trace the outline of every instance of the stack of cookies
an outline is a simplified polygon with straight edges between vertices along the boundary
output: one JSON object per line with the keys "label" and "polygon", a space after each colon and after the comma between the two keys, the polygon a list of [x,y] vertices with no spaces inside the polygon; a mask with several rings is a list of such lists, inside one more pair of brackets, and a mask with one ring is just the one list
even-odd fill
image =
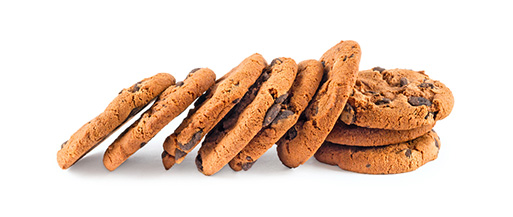
{"label": "stack of cookies", "polygon": [[430,79],[423,71],[401,70],[386,70],[378,67],[364,71],[358,71],[361,52],[359,45],[353,41],[342,41],[328,50],[319,60],[307,60],[297,63],[293,59],[282,57],[274,59],[269,65],[260,54],[253,54],[216,81],[215,72],[207,68],[193,69],[184,81],[176,82],[173,76],[166,73],[160,73],[122,90],[101,114],[83,126],[63,144],[57,155],[59,166],[66,170],[104,140],[124,123],[152,102],[151,106],[109,146],[104,155],[103,162],[108,170],[113,171],[138,150],[143,147],[165,126],[194,102],[194,106],[176,130],[166,138],[163,144],[162,162],[166,170],[180,163],[203,140],[195,160],[198,170],[206,175],[213,175],[228,164],[234,171],[247,170],[269,149],[276,143],[279,158],[285,166],[292,168],[300,166],[313,156],[322,162],[339,166],[343,169],[364,173],[385,174],[411,171],[436,157],[440,144],[438,137],[432,129],[436,121],[445,118],[452,110],[453,98],[450,90],[441,83]]}

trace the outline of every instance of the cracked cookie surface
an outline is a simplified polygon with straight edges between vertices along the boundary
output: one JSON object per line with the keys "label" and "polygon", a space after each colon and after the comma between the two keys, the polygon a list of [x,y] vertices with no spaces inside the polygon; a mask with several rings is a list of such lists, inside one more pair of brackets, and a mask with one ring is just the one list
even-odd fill
{"label": "cracked cookie surface", "polygon": [[410,141],[391,145],[376,147],[362,147],[348,146],[325,142],[315,155],[315,158],[320,162],[332,165],[336,165],[345,170],[361,173],[370,174],[391,174],[402,173],[412,171],[417,169],[423,165],[437,158],[441,143],[437,134],[432,130],[424,135]]}
{"label": "cracked cookie surface", "polygon": [[120,135],[108,148],[104,154],[103,162],[105,167],[111,171],[117,168],[133,154],[141,148],[172,120],[187,108],[193,101],[214,84],[215,79],[215,75],[213,71],[207,68],[198,68],[193,70],[189,73],[184,81],[178,82],[173,86],[168,87],[157,99],[153,105],[135,122]]}
{"label": "cracked cookie surface", "polygon": [[107,107],[102,113],[84,125],[76,132],[72,135],[70,139],[62,144],[60,149],[57,154],[57,162],[62,169],[67,169],[103,141],[123,124],[135,115],[167,88],[175,83],[175,79],[172,75],[165,73],[160,73],[138,82],[130,87],[122,90],[118,95]]}
{"label": "cracked cookie surface", "polygon": [[370,70],[360,71],[351,96],[349,98],[340,118],[343,122],[349,125],[352,124],[363,127],[383,129],[400,130],[407,130],[427,125],[432,125],[437,121],[447,117],[453,108],[454,100],[452,93],[444,84],[439,81],[430,79],[423,71],[416,71],[404,69],[392,69],[386,70],[380,67],[376,67]]}

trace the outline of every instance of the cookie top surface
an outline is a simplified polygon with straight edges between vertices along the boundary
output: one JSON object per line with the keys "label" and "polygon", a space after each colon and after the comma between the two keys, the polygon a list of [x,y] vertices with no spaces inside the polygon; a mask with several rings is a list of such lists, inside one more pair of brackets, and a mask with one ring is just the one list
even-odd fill
{"label": "cookie top surface", "polygon": [[252,166],[254,162],[278,141],[287,131],[291,127],[295,124],[300,115],[307,106],[309,102],[315,93],[322,78],[323,74],[323,66],[318,60],[306,60],[298,63],[298,72],[293,84],[287,95],[287,98],[283,100],[276,100],[274,105],[270,108],[275,108],[266,113],[275,115],[269,115],[274,118],[266,127],[262,128],[254,138],[231,160],[229,164],[234,171],[247,170]]}
{"label": "cookie top surface", "polygon": [[221,78],[217,80],[213,86],[195,102],[195,108],[190,110],[187,116],[173,134],[167,137],[163,145],[165,151],[162,155],[165,168],[168,169],[175,163],[180,163],[185,157],[218,122],[237,104],[262,73],[267,64],[264,58],[259,54],[253,54],[245,59],[237,66]]}
{"label": "cookie top surface", "polygon": [[145,107],[151,101],[167,88],[175,83],[175,79],[172,75],[165,73],[159,73],[149,78],[145,78],[128,88],[123,89],[118,95],[107,107],[102,113],[81,127],[78,131],[73,134],[69,140],[62,144],[60,149],[57,154],[57,159],[59,166],[63,169],[67,169],[105,139],[123,124]]}
{"label": "cookie top surface", "polygon": [[140,116],[141,117],[128,128],[109,146],[104,155],[103,162],[105,167],[111,171],[115,169],[119,166],[134,153],[141,148],[172,120],[185,110],[193,101],[214,84],[215,78],[215,73],[211,70],[207,68],[197,68],[190,72],[184,81],[178,82],[175,85],[168,88],[160,95],[152,106]]}
{"label": "cookie top surface", "polygon": [[416,71],[404,69],[393,69],[387,70],[377,67],[370,70],[359,71],[353,94],[349,99],[340,118],[346,124],[352,124],[363,127],[398,130],[407,130],[427,125],[433,125],[435,121],[440,120],[448,116],[452,109],[454,102],[453,96],[449,88],[439,81],[430,79],[423,71]]}
{"label": "cookie top surface", "polygon": [[326,139],[326,141],[339,144],[351,146],[380,146],[404,142],[411,140],[423,135],[433,128],[435,125],[427,125],[412,129],[408,130],[391,130],[359,127],[355,125],[347,125],[339,120],[335,126]]}
{"label": "cookie top surface", "polygon": [[436,159],[438,154],[441,143],[437,134],[432,130],[427,133],[413,140],[406,142],[384,146],[376,147],[360,147],[340,145],[328,142],[325,142],[315,155],[316,159],[321,162],[332,165],[336,165],[345,170],[361,173],[370,174],[392,174],[408,172],[415,170],[428,162]]}
{"label": "cookie top surface", "polygon": [[293,82],[297,72],[297,66],[294,60],[284,57],[273,60],[257,81],[248,91],[237,106],[234,107],[214,129],[209,132],[198,152],[196,163],[199,171],[206,175],[211,175],[217,172],[242,150],[257,133],[265,126],[271,123],[276,116],[273,109],[273,105],[284,99]]}
{"label": "cookie top surface", "polygon": [[297,122],[278,142],[277,150],[279,158],[283,164],[291,168],[297,167],[307,161],[323,143],[326,137],[332,129],[341,113],[354,85],[358,69],[361,53],[358,43],[351,41],[342,41],[326,52],[320,60],[325,64],[324,69],[325,73],[317,91],[310,103]]}

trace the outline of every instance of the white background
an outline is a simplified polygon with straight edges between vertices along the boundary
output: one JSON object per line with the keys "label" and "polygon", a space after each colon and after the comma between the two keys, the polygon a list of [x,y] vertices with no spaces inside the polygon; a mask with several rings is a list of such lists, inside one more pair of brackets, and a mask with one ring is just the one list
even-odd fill
{"label": "white background", "polygon": [[[278,215],[348,215],[444,216],[449,215],[512,216],[511,162],[512,142],[511,92],[513,37],[511,27],[513,16],[505,1],[475,1],[371,2],[314,1],[307,3],[293,1],[282,3],[270,1],[237,2],[149,1],[84,1],[79,3],[68,1],[0,1],[0,53],[1,111],[0,194],[1,202],[0,215],[88,216],[121,215],[135,216],[234,215],[247,216]],[[349,39],[358,41],[363,51],[360,69],[376,67],[425,70],[432,79],[440,80],[453,90],[455,105],[451,115],[434,127],[443,141],[438,159],[413,172],[395,175],[366,175],[343,171],[336,167],[322,164],[313,159],[297,169],[288,169],[279,162],[274,147],[247,172],[233,172],[228,166],[209,178],[198,172],[194,164],[195,151],[181,164],[166,172],[161,165],[162,142],[176,127],[185,115],[177,117],[151,141],[114,172],[108,172],[102,165],[103,152],[119,133],[119,131],[68,170],[61,170],[56,163],[56,153],[62,143],[82,125],[100,113],[121,89],[159,72],[169,72],[181,81],[192,68],[209,66],[220,77],[252,53],[259,52],[269,61],[280,56],[291,57],[298,61],[319,58],[323,52],[340,41]]]}

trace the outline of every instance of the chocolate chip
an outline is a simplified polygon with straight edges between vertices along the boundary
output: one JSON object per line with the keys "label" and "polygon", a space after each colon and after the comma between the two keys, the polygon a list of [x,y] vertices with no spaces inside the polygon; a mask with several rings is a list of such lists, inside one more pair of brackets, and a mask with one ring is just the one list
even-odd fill
{"label": "chocolate chip", "polygon": [[386,69],[383,68],[378,66],[371,69],[374,71],[377,71],[381,73]]}
{"label": "chocolate chip", "polygon": [[369,168],[371,167],[371,164],[367,164],[366,167]]}
{"label": "chocolate chip", "polygon": [[324,60],[323,62],[322,60],[321,63],[324,69],[325,66],[326,68],[325,64]]}
{"label": "chocolate chip", "polygon": [[432,83],[422,83],[418,86],[421,88],[429,88],[427,87],[431,88],[434,88],[434,84]]}
{"label": "chocolate chip", "polygon": [[275,104],[280,104],[284,102],[287,98],[288,97],[288,93],[286,93],[280,96],[275,100]]}
{"label": "chocolate chip", "polygon": [[409,82],[407,78],[406,77],[402,77],[400,80],[400,85],[401,87],[406,86]]}
{"label": "chocolate chip", "polygon": [[347,60],[347,56],[344,56],[343,61],[346,61]]}
{"label": "chocolate chip", "polygon": [[280,60],[282,59],[277,58],[273,59],[270,65],[269,66],[269,67],[273,67],[274,65],[278,63],[282,63],[284,61]]}
{"label": "chocolate chip", "polygon": [[143,142],[140,144],[140,148],[144,147],[146,144],[146,142]]}
{"label": "chocolate chip", "polygon": [[252,156],[246,156],[246,160],[251,161],[253,161],[251,157]]}
{"label": "chocolate chip", "polygon": [[296,131],[295,127],[293,127],[289,129],[285,135],[285,139],[288,140],[293,140],[297,135],[297,129]]}
{"label": "chocolate chip", "polygon": [[182,81],[178,82],[175,84],[175,86],[180,87],[185,83]]}
{"label": "chocolate chip", "polygon": [[294,114],[295,113],[289,110],[282,110],[276,117],[273,121],[272,124],[274,124],[280,120],[285,119]]}
{"label": "chocolate chip", "polygon": [[366,90],[365,94],[377,95],[378,93],[374,91],[369,91],[371,90],[367,91]]}
{"label": "chocolate chip", "polygon": [[312,111],[312,115],[314,116],[318,114],[319,108],[318,106],[317,106],[313,108]]}
{"label": "chocolate chip", "polygon": [[201,172],[203,171],[202,160],[201,154],[198,154],[195,160],[195,164],[196,164],[198,170]]}
{"label": "chocolate chip", "polygon": [[255,162],[246,162],[248,163],[243,163],[242,165],[242,169],[245,171],[249,170]]}
{"label": "chocolate chip", "polygon": [[192,70],[189,72],[189,75],[192,74],[201,69],[202,68],[196,68]]}
{"label": "chocolate chip", "polygon": [[207,96],[208,96],[210,91],[205,92],[203,95],[202,95],[194,102],[194,106],[196,106],[201,105],[205,100],[206,102]]}
{"label": "chocolate chip", "polygon": [[279,113],[281,108],[281,104],[274,104],[274,105],[270,107],[265,116],[263,123],[263,127],[267,127],[270,123],[272,123],[275,118],[276,118]]}
{"label": "chocolate chip", "polygon": [[175,159],[179,159],[185,156],[186,154],[187,156],[187,153],[182,151],[178,149],[176,149],[175,152]]}
{"label": "chocolate chip", "polygon": [[258,80],[259,83],[261,83],[257,85],[259,85],[263,82],[268,80],[270,76],[269,77],[269,73],[265,72],[263,72],[260,76]]}
{"label": "chocolate chip", "polygon": [[241,98],[238,98],[234,100],[233,99],[232,104],[236,104],[240,102]]}
{"label": "chocolate chip", "polygon": [[136,85],[135,83],[133,87],[130,91],[130,92],[134,93],[140,90],[140,84],[143,82],[141,81],[137,82]]}
{"label": "chocolate chip", "polygon": [[388,104],[392,101],[391,100],[387,98],[382,98],[384,99],[381,99],[374,103],[377,105],[381,105]]}
{"label": "chocolate chip", "polygon": [[440,147],[437,139],[435,139],[435,145],[439,150]]}
{"label": "chocolate chip", "polygon": [[407,149],[405,152],[405,156],[409,158],[411,157],[412,151],[411,149]]}
{"label": "chocolate chip", "polygon": [[341,115],[340,119],[345,123],[349,125],[349,124],[353,124],[356,120],[356,113],[353,107],[348,103],[346,103],[345,108],[344,106],[343,112]]}
{"label": "chocolate chip", "polygon": [[423,97],[419,97],[411,96],[410,98],[409,96],[408,102],[413,106],[419,106],[423,105],[430,106],[432,105],[431,101]]}
{"label": "chocolate chip", "polygon": [[64,146],[68,141],[68,140],[66,141],[65,142],[61,144],[61,150]]}
{"label": "chocolate chip", "polygon": [[183,150],[190,151],[201,139],[203,135],[203,130],[200,130],[195,133],[194,134],[190,140],[185,144],[178,143],[179,147]]}

